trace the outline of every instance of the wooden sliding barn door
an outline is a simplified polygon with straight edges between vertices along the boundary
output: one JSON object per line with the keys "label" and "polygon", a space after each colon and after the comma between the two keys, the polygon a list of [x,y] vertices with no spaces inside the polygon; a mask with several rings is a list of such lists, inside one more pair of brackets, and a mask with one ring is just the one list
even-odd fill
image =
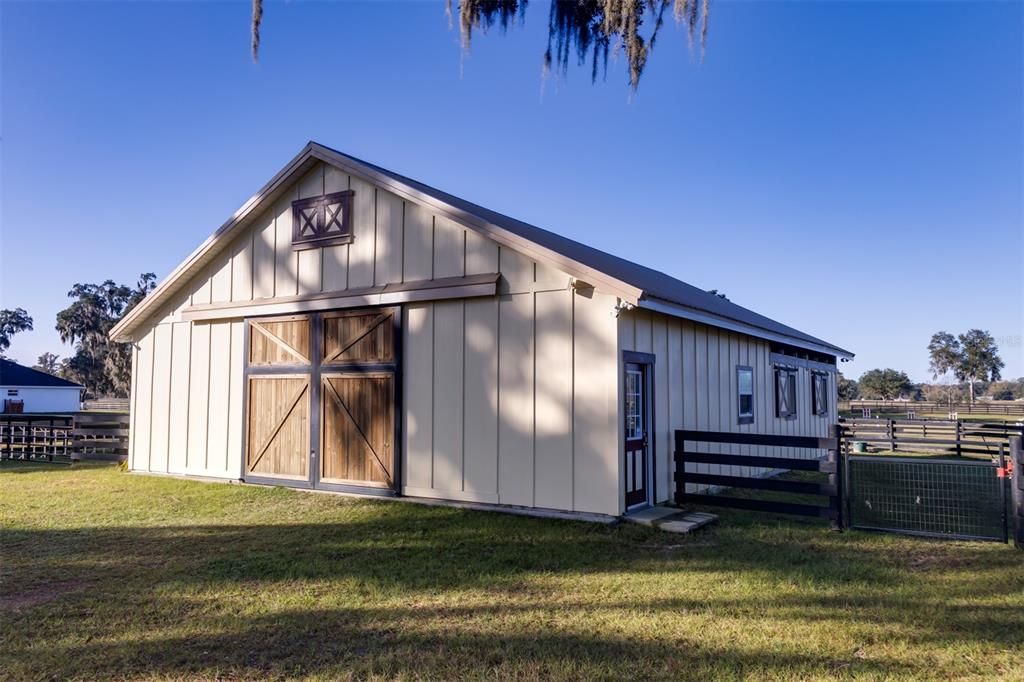
{"label": "wooden sliding barn door", "polygon": [[248,393],[247,418],[248,423],[245,464],[245,478],[309,480],[310,438],[310,420],[312,403],[311,320],[306,316],[248,321],[248,356],[247,371]]}
{"label": "wooden sliding barn door", "polygon": [[394,444],[395,438],[396,374],[397,360],[396,345],[398,309],[375,309],[329,313],[322,316],[323,339],[321,365],[321,454],[319,480],[327,484],[367,486],[394,489],[396,478]]}
{"label": "wooden sliding barn door", "polygon": [[246,373],[248,387],[246,456],[243,474],[245,479],[331,489],[368,488],[384,492],[397,490],[395,443],[397,439],[396,407],[399,401],[397,375],[400,308],[385,308],[247,320],[248,350]]}
{"label": "wooden sliding barn door", "polygon": [[394,415],[391,407],[394,401],[394,377],[392,373],[322,375],[323,399],[323,437],[320,480],[330,483],[371,485],[391,488],[395,485],[392,441],[394,429]]}

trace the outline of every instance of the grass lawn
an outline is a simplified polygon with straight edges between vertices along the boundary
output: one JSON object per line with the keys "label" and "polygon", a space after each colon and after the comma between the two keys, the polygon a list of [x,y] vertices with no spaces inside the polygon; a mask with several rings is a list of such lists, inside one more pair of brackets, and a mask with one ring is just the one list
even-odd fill
{"label": "grass lawn", "polygon": [[1024,554],[995,543],[944,542],[856,532],[836,534],[823,525],[725,511],[717,527],[685,537],[629,525],[607,526],[255,487],[213,484],[121,473],[109,465],[0,464],[0,598],[0,679],[193,678],[407,678],[746,679],[919,678],[1024,679]]}

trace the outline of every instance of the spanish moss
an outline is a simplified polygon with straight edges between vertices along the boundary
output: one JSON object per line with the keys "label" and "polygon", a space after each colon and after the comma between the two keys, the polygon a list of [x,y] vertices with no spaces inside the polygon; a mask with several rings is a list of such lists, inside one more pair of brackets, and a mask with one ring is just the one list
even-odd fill
{"label": "spanish moss", "polygon": [[[473,0],[459,3],[459,22],[463,48],[469,50],[473,31],[477,30],[486,31],[497,24],[504,32],[518,20],[522,21],[527,5],[527,0]],[[451,18],[451,0],[446,0],[446,13]]]}
{"label": "spanish moss", "polygon": [[[551,6],[548,25],[548,42],[544,57],[545,69],[565,74],[573,60],[579,66],[591,60],[591,81],[596,81],[599,73],[607,74],[608,54],[624,54],[632,90],[636,89],[662,26],[666,12],[670,6],[676,22],[686,25],[691,47],[699,28],[702,56],[707,39],[711,0],[555,0]],[[464,48],[469,49],[473,29],[499,24],[504,30],[525,12],[526,0],[462,0],[459,5],[460,27]],[[645,21],[652,27],[645,32]]]}
{"label": "spanish moss", "polygon": [[[669,8],[676,22],[686,27],[691,49],[699,33],[702,58],[707,41],[711,0],[553,0],[549,14],[547,47],[543,56],[545,70],[565,74],[573,62],[582,66],[589,58],[592,82],[597,80],[599,73],[606,77],[609,54],[624,55],[631,88],[636,90]],[[503,32],[524,18],[528,0],[459,0],[458,17],[462,48],[469,51],[474,31],[484,32],[497,25]],[[253,61],[258,59],[263,8],[263,0],[252,0],[251,45]],[[446,0],[446,14],[453,19],[452,0]],[[651,27],[645,30],[645,22]]]}
{"label": "spanish moss", "polygon": [[262,5],[262,0],[252,0],[251,35],[251,54],[254,62],[258,61],[258,57],[260,42],[260,28],[262,21],[263,10]]}

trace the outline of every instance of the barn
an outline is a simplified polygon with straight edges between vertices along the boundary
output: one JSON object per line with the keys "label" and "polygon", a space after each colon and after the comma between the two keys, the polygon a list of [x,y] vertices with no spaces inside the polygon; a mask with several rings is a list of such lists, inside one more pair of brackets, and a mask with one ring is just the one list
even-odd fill
{"label": "barn", "polygon": [[134,344],[129,465],[132,470],[345,492],[391,495],[606,516],[670,500],[672,489],[672,431],[681,428],[824,437],[836,417],[836,367],[846,350],[658,272],[521,222],[312,141],[110,331],[113,340]]}
{"label": "barn", "polygon": [[3,413],[61,413],[78,412],[81,408],[81,400],[85,387],[71,381],[21,365],[0,356],[0,396]]}

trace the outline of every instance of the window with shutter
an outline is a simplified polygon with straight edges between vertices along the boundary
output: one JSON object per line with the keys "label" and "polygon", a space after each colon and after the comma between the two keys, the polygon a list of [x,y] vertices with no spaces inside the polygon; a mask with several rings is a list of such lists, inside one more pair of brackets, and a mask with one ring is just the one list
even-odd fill
{"label": "window with shutter", "polygon": [[819,416],[826,415],[828,411],[828,375],[822,372],[813,372],[811,388],[812,390],[812,406],[813,414]]}
{"label": "window with shutter", "polygon": [[776,366],[775,370],[776,398],[776,416],[780,418],[796,419],[796,407],[797,401],[796,397],[797,369],[789,367]]}

